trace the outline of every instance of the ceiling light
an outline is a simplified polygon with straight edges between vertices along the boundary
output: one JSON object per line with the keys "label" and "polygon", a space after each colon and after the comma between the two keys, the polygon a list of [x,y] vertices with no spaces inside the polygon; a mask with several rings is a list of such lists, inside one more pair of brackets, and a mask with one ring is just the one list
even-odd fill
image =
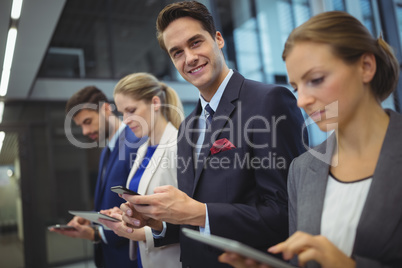
{"label": "ceiling light", "polygon": [[4,107],[4,103],[2,100],[0,103],[0,123],[2,123],[3,117]]}
{"label": "ceiling light", "polygon": [[0,133],[0,153],[3,145],[3,142],[5,137],[5,133],[6,132],[2,131]]}
{"label": "ceiling light", "polygon": [[21,11],[22,5],[23,0],[14,0],[12,6],[11,14],[11,18],[16,20],[20,18]]}
{"label": "ceiling light", "polygon": [[10,177],[12,177],[14,175],[14,171],[13,170],[9,168],[7,171],[7,175]]}
{"label": "ceiling light", "polygon": [[6,47],[2,73],[0,85],[0,96],[5,96],[7,92],[10,74],[10,73],[12,62],[15,46],[17,35],[17,29],[15,28],[10,28],[8,34]]}

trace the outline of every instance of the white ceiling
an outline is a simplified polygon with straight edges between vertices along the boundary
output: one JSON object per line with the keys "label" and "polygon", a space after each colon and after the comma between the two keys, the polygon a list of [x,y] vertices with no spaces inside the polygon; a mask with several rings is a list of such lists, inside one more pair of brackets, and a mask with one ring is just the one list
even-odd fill
{"label": "white ceiling", "polygon": [[[15,49],[8,90],[6,99],[29,99],[34,82],[49,43],[66,0],[24,0],[22,6],[21,16],[18,23],[18,31]],[[3,62],[8,30],[9,29],[12,0],[0,0],[0,57],[1,63]]]}
{"label": "white ceiling", "polygon": [[[6,102],[16,100],[57,100],[66,101],[78,90],[89,85],[94,85],[103,90],[108,97],[112,99],[114,86],[118,81],[103,79],[76,79],[36,78],[46,53],[64,6],[67,0],[24,0],[22,7],[21,16],[18,23],[18,32],[16,44],[7,95],[3,98]],[[0,0],[0,76],[2,70],[7,36],[10,25],[10,17],[12,4],[12,0]],[[15,134],[8,133],[5,138],[2,151],[0,154],[0,165],[12,164],[18,153],[18,142]],[[183,101],[196,101],[198,98],[198,90],[190,84],[181,82],[170,82],[166,82],[175,89]],[[5,116],[15,116],[15,110],[8,111],[6,107]]]}
{"label": "white ceiling", "polygon": [[[89,85],[95,85],[105,92],[108,97],[112,99],[112,91],[117,81],[101,79],[43,79],[45,78],[36,79],[37,75],[60,16],[64,7],[66,0],[23,0],[21,15],[18,25],[18,32],[15,49],[8,90],[5,100],[66,100],[79,89]],[[10,19],[12,0],[0,0],[0,55],[1,69],[3,61],[8,30],[10,25]],[[198,91],[187,83],[173,82],[168,82],[169,85],[174,87],[183,101],[195,101],[198,97]]]}

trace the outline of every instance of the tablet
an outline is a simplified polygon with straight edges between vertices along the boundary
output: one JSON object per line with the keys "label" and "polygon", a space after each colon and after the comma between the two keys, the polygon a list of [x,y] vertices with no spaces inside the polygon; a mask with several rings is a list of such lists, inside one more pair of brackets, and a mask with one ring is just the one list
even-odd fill
{"label": "tablet", "polygon": [[117,222],[120,222],[120,220],[116,218],[103,214],[99,213],[101,212],[91,211],[71,211],[70,209],[69,213],[73,215],[79,216],[93,222],[100,224],[107,230],[111,230],[111,229],[104,225],[98,220],[99,218]]}
{"label": "tablet", "polygon": [[63,230],[68,231],[72,230],[72,231],[76,230],[75,227],[64,224],[54,224],[56,225],[48,226],[48,228],[49,230],[53,228],[54,229],[59,230]]}
{"label": "tablet", "polygon": [[294,268],[296,267],[284,261],[280,260],[273,256],[262,252],[249,246],[234,240],[213,235],[206,235],[202,234],[198,231],[186,228],[182,229],[183,234],[190,238],[207,244],[225,251],[235,252],[245,257],[253,259],[261,263],[269,265],[274,268]]}

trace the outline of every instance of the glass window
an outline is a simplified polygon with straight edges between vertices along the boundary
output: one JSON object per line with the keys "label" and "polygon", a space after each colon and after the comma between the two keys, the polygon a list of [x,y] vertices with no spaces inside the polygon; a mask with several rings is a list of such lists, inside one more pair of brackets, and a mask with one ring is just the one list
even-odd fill
{"label": "glass window", "polygon": [[396,6],[396,13],[399,27],[400,39],[402,45],[402,3],[398,3]]}
{"label": "glass window", "polygon": [[309,4],[307,0],[293,0],[293,7],[296,26],[296,27],[300,25],[306,21],[311,17],[310,8]]}
{"label": "glass window", "polygon": [[286,70],[281,57],[284,44],[289,34],[295,26],[300,24],[307,20],[310,16],[310,8],[307,0],[290,1],[286,0],[276,0],[272,1],[260,0],[237,0],[229,1],[225,0],[216,2],[218,9],[224,37],[226,41],[226,51],[229,66],[238,70],[246,77],[255,80],[270,83],[286,83]]}
{"label": "glass window", "polygon": [[226,0],[216,2],[218,13],[216,14],[221,25],[221,31],[225,40],[225,54],[229,67],[237,69],[241,73],[248,78],[260,81],[264,81],[261,58],[261,45],[258,26],[256,18],[254,14],[255,10],[253,5],[253,1],[235,0]]}
{"label": "glass window", "polygon": [[363,22],[365,26],[366,26],[373,36],[375,36],[377,35],[376,31],[375,24],[374,16],[372,7],[371,0],[360,0],[361,9],[363,18]]}
{"label": "glass window", "polygon": [[277,9],[279,16],[279,25],[281,32],[281,44],[283,44],[284,45],[287,39],[287,38],[291,32],[295,27],[295,21],[292,10],[292,7],[289,1],[285,1],[281,0],[283,1],[278,1],[277,5]]}
{"label": "glass window", "polygon": [[346,11],[345,4],[344,0],[332,0],[333,8],[335,10],[342,11]]}

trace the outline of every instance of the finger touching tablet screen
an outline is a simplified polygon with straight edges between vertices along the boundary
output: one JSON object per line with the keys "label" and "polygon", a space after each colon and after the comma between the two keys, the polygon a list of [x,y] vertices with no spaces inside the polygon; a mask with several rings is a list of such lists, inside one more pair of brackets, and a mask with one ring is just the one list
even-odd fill
{"label": "finger touching tablet screen", "polygon": [[214,235],[206,235],[202,234],[198,231],[186,228],[182,229],[183,234],[190,238],[209,245],[220,249],[226,251],[237,253],[245,257],[253,259],[261,263],[266,264],[274,268],[294,268],[296,267],[284,261],[280,260],[273,256],[262,252],[247,245],[231,239],[221,237]]}

